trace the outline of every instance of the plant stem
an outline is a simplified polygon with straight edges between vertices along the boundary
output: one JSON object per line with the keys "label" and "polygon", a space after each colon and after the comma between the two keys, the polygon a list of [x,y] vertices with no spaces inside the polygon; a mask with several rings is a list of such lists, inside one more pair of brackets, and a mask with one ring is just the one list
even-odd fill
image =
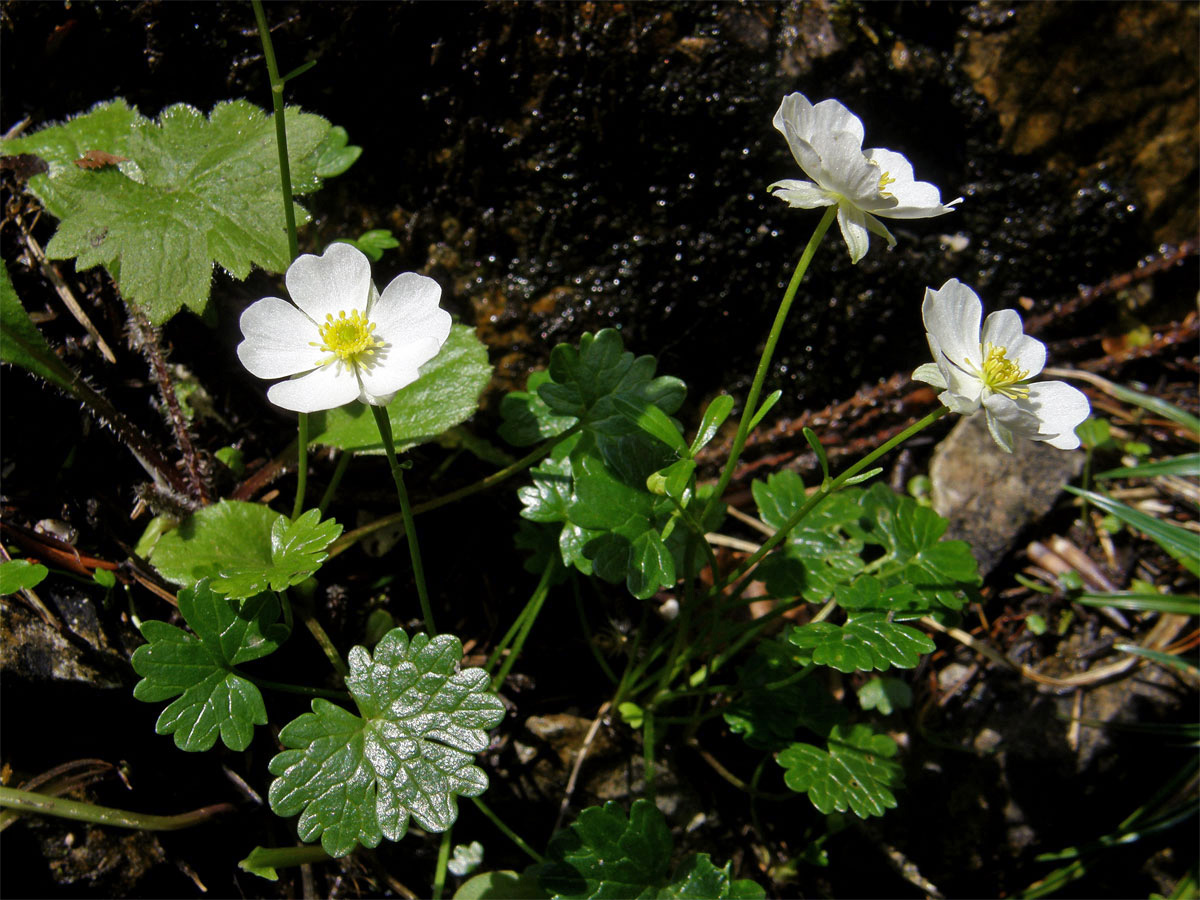
{"label": "plant stem", "polygon": [[[283,868],[327,861],[332,859],[319,844],[285,847],[266,847],[258,846],[243,863],[253,861],[252,865],[254,869]],[[240,869],[248,870],[252,867],[239,864]]]}
{"label": "plant stem", "polygon": [[827,497],[841,488],[845,482],[865,469],[888,452],[951,411],[946,406],[939,407],[873,451],[835,478],[822,484],[786,522],[780,529],[763,543],[761,547],[732,572],[714,586],[713,593],[721,591],[751,569],[768,553],[785,540],[789,532],[810,512]]}
{"label": "plant stem", "polygon": [[451,848],[453,825],[442,833],[436,866],[432,895],[433,900],[441,900],[445,885],[447,869]]}
{"label": "plant stem", "polygon": [[170,816],[152,815],[121,810],[8,787],[0,787],[0,806],[28,813],[36,813],[118,827],[142,830],[178,830],[201,824],[219,815],[236,811],[232,804],[222,803],[204,807],[186,813]]}
{"label": "plant stem", "polygon": [[813,233],[797,265],[781,302],[769,334],[744,406],[737,433],[725,467],[699,521],[708,521],[711,514],[725,493],[749,435],[750,423],[757,411],[759,398],[778,342],[789,311],[800,284],[823,237],[836,216],[837,205],[828,208]]}
{"label": "plant stem", "polygon": [[298,415],[298,432],[297,445],[298,459],[296,492],[294,500],[292,515],[293,520],[298,519],[304,508],[307,472],[307,453],[309,426],[308,414],[301,411]]}
{"label": "plant stem", "polygon": [[280,169],[280,181],[289,246],[290,259],[294,260],[299,255],[288,153],[283,94],[284,82],[280,79],[268,26],[261,0],[251,0],[270,80]]}
{"label": "plant stem", "polygon": [[318,508],[323,516],[329,504],[332,500],[353,456],[351,452],[345,450],[339,458],[329,483],[318,504]]}
{"label": "plant stem", "polygon": [[[517,619],[521,626],[511,650],[501,666],[500,670],[493,679],[491,687],[493,691],[498,690],[518,657],[549,592],[550,583],[557,566],[557,559],[551,557],[533,594]],[[495,650],[485,667],[489,671],[512,634],[512,630]]]}
{"label": "plant stem", "polygon": [[543,856],[539,854],[525,841],[511,829],[479,798],[472,798],[472,801],[476,806],[493,824],[499,830],[537,863],[541,863],[545,861]]}
{"label": "plant stem", "polygon": [[396,456],[391,427],[386,408],[370,404],[382,439],[401,506],[402,515],[419,599],[427,631],[430,637],[434,637],[437,633],[427,592],[419,545],[413,521],[413,515],[399,463]]}
{"label": "plant stem", "polygon": [[346,691],[324,689],[269,680],[251,676],[239,671],[239,674],[246,678],[260,688],[313,697],[320,697],[344,702],[351,699],[351,695]]}
{"label": "plant stem", "polygon": [[[510,465],[468,486],[417,505],[413,509],[413,515],[422,514],[492,487],[523,471],[539,461],[560,442],[581,429],[582,425],[578,423],[561,434],[544,442],[528,454]],[[392,514],[344,534],[329,547],[329,559],[335,557],[363,538],[376,531],[391,527],[403,518],[402,514]]]}

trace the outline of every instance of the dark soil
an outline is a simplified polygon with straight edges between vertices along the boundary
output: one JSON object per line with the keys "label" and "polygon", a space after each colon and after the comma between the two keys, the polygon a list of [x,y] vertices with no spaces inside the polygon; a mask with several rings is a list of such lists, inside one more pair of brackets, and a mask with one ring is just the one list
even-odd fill
{"label": "dark soil", "polygon": [[[471,432],[495,443],[498,399],[546,361],[552,346],[609,325],[689,385],[686,422],[720,389],[744,396],[778,297],[816,220],[767,196],[767,183],[794,175],[794,163],[769,121],[784,93],[839,97],[868,124],[868,143],[906,152],[919,176],[966,200],[958,212],[931,222],[895,223],[899,246],[853,265],[832,235],[805,282],[768,385],[783,389],[774,436],[751,449],[755,476],[788,464],[811,474],[799,425],[828,428],[834,458],[874,445],[931,408],[904,380],[924,342],[918,309],[924,288],[958,276],[977,288],[990,309],[1013,306],[1036,322],[1056,364],[1084,367],[1195,411],[1196,160],[1152,173],[1126,149],[1129,126],[1080,112],[1046,145],[1020,145],[1002,104],[1014,96],[1031,109],[1045,98],[1025,84],[1006,92],[986,79],[1050,77],[1030,60],[1073,60],[1079,47],[1107,47],[1095,70],[1071,74],[1087,91],[1134,91],[1111,73],[1121,52],[1163,54],[1145,80],[1171,85],[1123,115],[1140,124],[1161,108],[1163,144],[1195,146],[1195,122],[1169,112],[1195,101],[1196,16],[1181,5],[1174,26],[1138,4],[1049,4],[1042,22],[1031,4],[798,4],[268,4],[282,70],[316,57],[318,66],[288,85],[287,100],[344,127],[365,152],[356,166],[305,201],[315,220],[300,232],[303,252],[371,228],[391,228],[402,244],[375,266],[377,283],[413,269],[440,281],[446,307],[487,342],[497,372]],[[945,896],[1011,896],[1061,865],[1034,857],[1108,835],[1195,754],[1156,734],[1105,728],[1079,739],[1067,732],[1072,703],[996,666],[943,637],[938,652],[911,675],[916,704],[889,720],[908,777],[897,811],[869,823],[820,816],[805,799],[751,801],[669,733],[663,749],[677,848],[706,851],[777,896],[918,897],[932,885]],[[276,742],[263,729],[249,751],[185,754],[153,730],[160,706],[134,701],[128,656],[140,641],[130,616],[170,618],[170,606],[137,584],[110,592],[53,574],[38,591],[70,628],[65,644],[38,643],[36,614],[7,597],[3,635],[3,782],[9,786],[76,758],[101,759],[121,769],[87,788],[89,802],[166,814],[229,801],[237,814],[190,830],[149,835],[30,816],[5,830],[0,895],[21,896],[357,896],[428,892],[439,838],[420,834],[271,884],[235,867],[253,847],[292,844],[295,828],[262,804]],[[229,97],[270,104],[251,7],[232,3],[18,3],[0,2],[0,131],[28,117],[30,130],[121,95],[147,115],[180,101],[205,111]],[[55,391],[8,367],[3,376],[3,522],[23,527],[51,518],[73,528],[70,542],[90,558],[126,562],[149,517],[131,519],[146,474],[112,434]],[[530,730],[529,717],[593,717],[611,689],[587,653],[569,587],[553,593],[504,693],[512,707],[484,761],[492,781],[486,802],[538,849],[550,838],[566,776],[559,743]],[[1035,638],[1023,622],[1030,611],[1057,622],[1066,602],[1018,587],[1028,542],[1063,534],[1087,550],[1121,589],[1148,571],[1179,593],[1195,593],[1195,582],[1151,543],[1121,536],[1116,568],[1065,502],[1014,540],[962,625],[1020,661],[1078,673],[1104,660],[1112,642],[1143,636],[1153,619],[1119,635],[1094,610],[1076,605],[1064,631]],[[420,517],[420,535],[441,626],[461,637],[478,665],[535,588],[511,539],[519,507],[513,483]],[[205,386],[223,420],[197,418],[191,435],[219,497],[239,486],[210,456],[236,443],[253,474],[283,450],[295,428],[236,361],[237,315],[252,300],[278,291],[279,279],[257,271],[243,284],[217,272],[206,322],[184,313],[162,330],[161,351]],[[0,249],[21,297],[54,347],[176,460],[180,458],[143,354],[127,345],[125,309],[105,272],[62,270],[119,360],[104,364],[26,256],[16,218],[34,222],[35,204],[5,172]],[[316,611],[340,649],[363,641],[368,614],[386,608],[404,628],[421,627],[404,553],[372,557],[356,548],[322,568]],[[1169,891],[1196,859],[1196,819],[1100,855],[1059,896],[1140,896]],[[1087,716],[1143,725],[1195,721],[1195,685],[1146,666],[1089,695]],[[640,778],[638,738],[614,719],[573,805],[627,797]],[[411,451],[414,502],[444,494],[494,471],[477,457],[429,445]],[[622,588],[581,584],[593,625],[616,662],[632,628],[658,626]],[[352,529],[357,511],[391,513],[395,499],[383,459],[354,462],[330,512]],[[467,802],[454,841],[486,844],[485,869],[523,868],[527,861]],[[1176,430],[1092,398],[1159,458],[1196,451]],[[698,737],[729,770],[747,778],[760,760],[716,718]],[[311,641],[296,639],[257,670],[268,678],[329,669]],[[888,465],[895,485],[926,469],[932,437]],[[295,484],[286,474],[254,494],[282,509]],[[272,722],[286,722],[307,704],[272,697]],[[318,455],[308,490],[323,490],[334,464]],[[1164,494],[1169,518],[1194,521],[1196,508]],[[784,792],[777,766],[767,764],[760,790]],[[44,215],[31,230],[44,247],[55,225]],[[1146,324],[1151,340],[1139,351],[1125,335]],[[1173,187],[1169,201],[1146,190],[1154,178]]]}

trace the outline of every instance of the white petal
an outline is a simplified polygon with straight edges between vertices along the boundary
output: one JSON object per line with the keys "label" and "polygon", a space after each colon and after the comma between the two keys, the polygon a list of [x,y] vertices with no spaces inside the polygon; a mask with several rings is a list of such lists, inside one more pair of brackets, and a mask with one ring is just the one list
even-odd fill
{"label": "white petal", "polygon": [[868,213],[864,213],[864,221],[869,231],[885,239],[890,248],[896,246],[897,241],[888,229],[875,216]]}
{"label": "white petal", "polygon": [[839,205],[837,218],[842,235],[849,251],[852,263],[857,263],[866,253],[869,247],[869,235],[863,212],[849,204],[844,203]]}
{"label": "white petal", "polygon": [[962,370],[949,364],[934,335],[927,332],[927,338],[932,356],[935,362],[931,364],[937,368],[941,377],[944,392],[938,399],[953,412],[964,415],[972,414],[979,408],[983,385],[979,379],[967,376]]}
{"label": "white petal", "polygon": [[385,405],[398,390],[418,380],[420,366],[437,356],[441,345],[436,339],[430,336],[408,343],[401,347],[390,347],[385,350],[379,362],[369,367],[360,367],[358,373],[362,388],[361,400],[379,405]]}
{"label": "white petal", "polygon": [[882,148],[866,150],[865,156],[879,165],[894,181],[883,189],[894,198],[895,202],[889,209],[870,210],[886,217],[905,219],[935,217],[948,213],[962,198],[943,205],[940,198],[940,192],[934,184],[915,180],[911,164],[902,154]]}
{"label": "white petal", "polygon": [[837,191],[859,207],[872,211],[894,207],[897,202],[892,198],[883,196],[880,192],[880,180],[884,173],[864,156],[861,150],[860,139],[848,132],[837,132],[820,149],[823,166],[828,174],[822,183],[831,190]]}
{"label": "white petal", "polygon": [[924,382],[940,390],[944,390],[948,387],[946,380],[938,366],[933,363],[925,363],[918,367],[911,375],[912,380]]}
{"label": "white petal", "polygon": [[1012,454],[1014,450],[1014,436],[1012,430],[987,410],[986,414],[986,421],[989,431],[995,442],[1004,452]]}
{"label": "white petal", "polygon": [[[983,405],[988,415],[990,427],[994,420],[1000,423],[1012,434],[1031,440],[1038,440],[1042,424],[1037,412],[1024,400],[1014,400],[1003,395],[995,394],[984,398]],[[1004,444],[997,438],[998,443]]]}
{"label": "white petal", "polygon": [[968,287],[956,279],[950,279],[938,290],[927,288],[922,310],[922,315],[926,330],[937,342],[937,346],[952,368],[965,366],[970,373],[977,372],[982,363],[980,336],[980,326],[982,315],[982,305],[977,295]]}
{"label": "white petal", "polygon": [[1019,314],[1010,309],[995,312],[989,315],[984,323],[982,333],[982,342],[985,346],[990,343],[1006,349],[1006,357],[1025,373],[1023,378],[1028,379],[1040,373],[1045,364],[1046,353],[1045,344],[1023,333],[1023,327]]}
{"label": "white petal", "polygon": [[1059,449],[1071,450],[1081,445],[1074,429],[1090,415],[1090,402],[1082,392],[1064,382],[1052,381],[1038,383],[1029,386],[1029,398],[1020,402],[1036,414],[1041,424],[1039,435],[1033,439],[1043,441]]}
{"label": "white petal", "polygon": [[808,209],[829,206],[837,202],[837,196],[811,182],[789,179],[776,182],[768,186],[768,190],[774,196],[787,202],[791,207]]}
{"label": "white petal", "polygon": [[864,128],[861,120],[836,99],[827,99],[811,107],[811,134],[816,135],[840,132],[848,132],[854,136],[860,151],[864,137]]}
{"label": "white petal", "polygon": [[351,244],[335,243],[329,246],[321,256],[306,254],[297,258],[288,269],[285,280],[291,297],[298,307],[319,323],[324,321],[327,314],[337,315],[340,311],[365,313],[372,290],[370,264],[366,256]]}
{"label": "white petal", "polygon": [[339,407],[358,398],[360,390],[358,380],[352,370],[339,363],[330,363],[302,376],[277,383],[268,390],[268,399],[277,406],[298,412],[313,412]]}
{"label": "white petal", "polygon": [[254,375],[261,378],[275,378],[288,376],[311,370],[319,364],[322,354],[310,342],[319,340],[319,332],[312,320],[290,303],[279,298],[268,297],[257,301],[244,311],[239,321],[240,327],[245,339],[237,346],[237,355],[244,366]]}
{"label": "white petal", "polygon": [[433,279],[414,273],[402,273],[386,286],[378,300],[373,303],[368,316],[376,328],[374,335],[388,344],[399,347],[427,338],[433,338],[439,347],[445,340],[451,328],[451,315],[438,306],[442,288]]}

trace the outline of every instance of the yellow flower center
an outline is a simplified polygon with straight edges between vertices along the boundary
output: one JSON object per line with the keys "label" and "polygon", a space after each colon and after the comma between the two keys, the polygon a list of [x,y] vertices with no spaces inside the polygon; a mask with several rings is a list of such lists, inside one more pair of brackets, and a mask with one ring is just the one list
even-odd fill
{"label": "yellow flower center", "polygon": [[896,180],[885,171],[880,176],[878,191],[884,197],[891,198],[893,195],[884,189],[894,183]]}
{"label": "yellow flower center", "polygon": [[1019,368],[1017,364],[1006,358],[1007,349],[988,342],[984,348],[984,361],[979,376],[985,386],[992,391],[1012,399],[1026,398],[1029,394],[1029,388],[1019,383],[1028,377],[1028,373]]}
{"label": "yellow flower center", "polygon": [[383,346],[383,341],[373,335],[376,324],[368,321],[359,311],[353,310],[348,314],[341,310],[336,317],[332,314],[326,314],[326,321],[319,326],[320,343],[309,342],[322,352],[331,355],[321,361],[322,365],[338,360],[350,365],[369,365],[376,350]]}

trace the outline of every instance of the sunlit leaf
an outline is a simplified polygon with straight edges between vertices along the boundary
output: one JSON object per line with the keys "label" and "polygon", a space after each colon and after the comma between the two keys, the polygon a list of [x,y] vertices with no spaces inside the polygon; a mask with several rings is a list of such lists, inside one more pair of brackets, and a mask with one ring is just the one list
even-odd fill
{"label": "sunlit leaf", "polygon": [[866,724],[858,724],[851,728],[835,727],[829,737],[826,751],[809,744],[795,743],[777,755],[777,761],[785,770],[784,779],[790,789],[807,794],[814,807],[822,813],[852,811],[861,818],[880,816],[897,805],[892,789],[900,785],[903,773],[899,765],[891,761],[897,749],[894,741],[885,735],[877,734]]}

